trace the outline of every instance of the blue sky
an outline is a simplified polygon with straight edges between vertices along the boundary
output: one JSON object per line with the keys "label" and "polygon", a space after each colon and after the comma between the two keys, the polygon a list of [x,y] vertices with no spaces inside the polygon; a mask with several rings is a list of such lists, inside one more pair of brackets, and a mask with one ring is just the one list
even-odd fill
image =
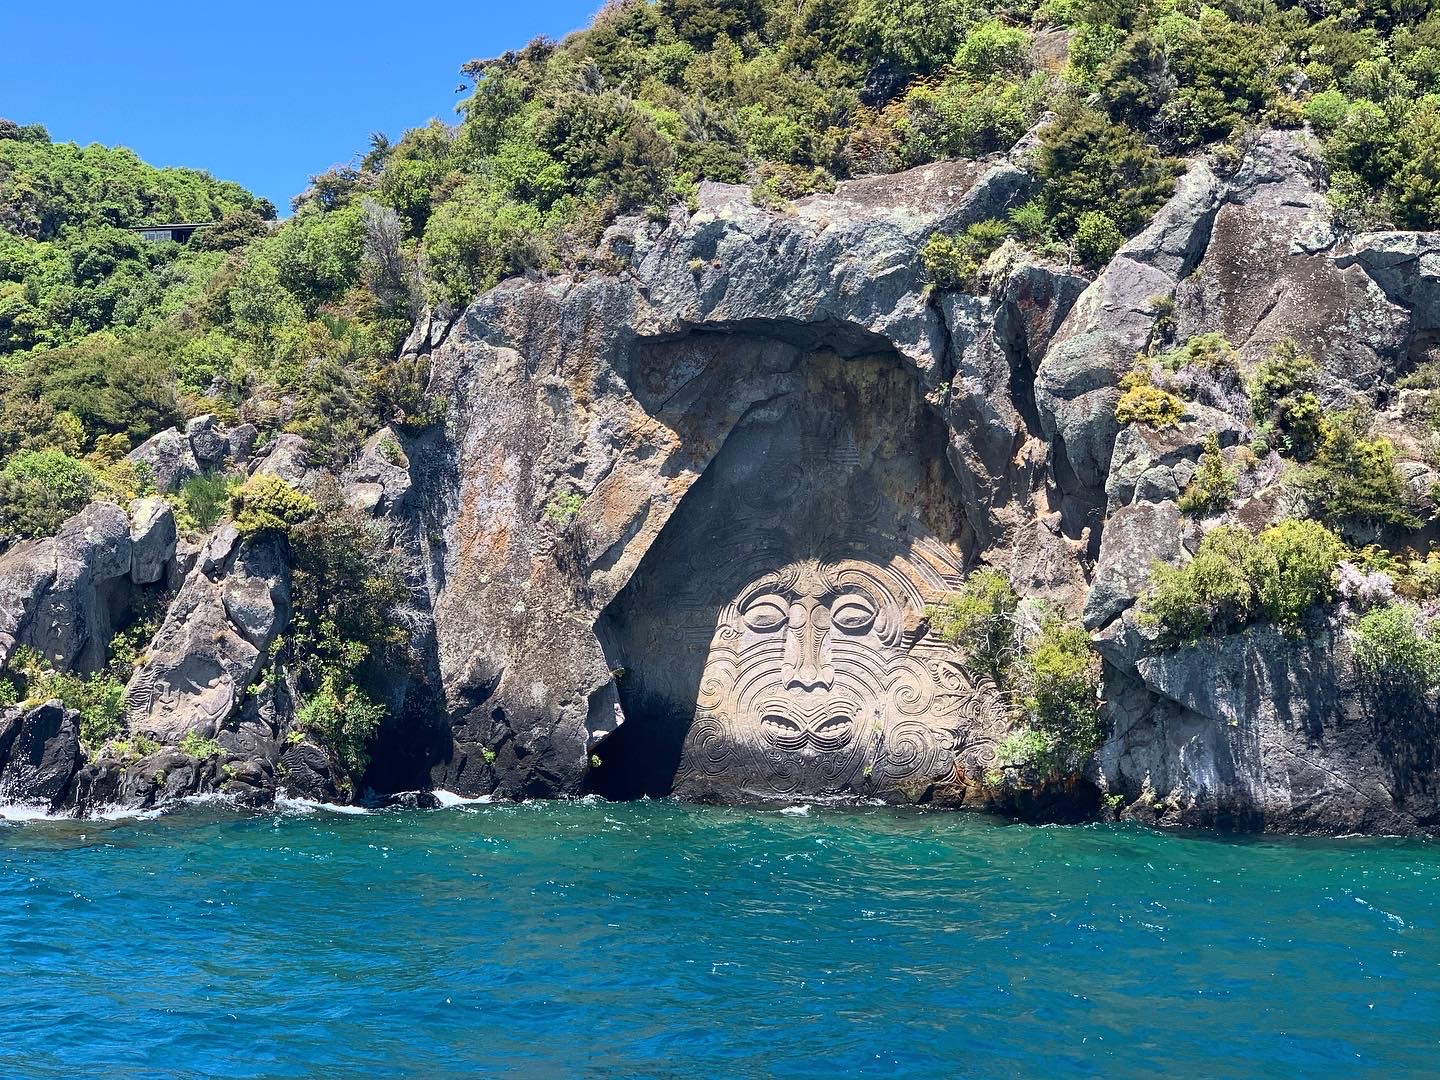
{"label": "blue sky", "polygon": [[128,145],[150,164],[200,167],[269,198],[285,215],[291,197],[304,189],[308,176],[364,151],[370,131],[383,131],[392,137],[435,116],[452,121],[461,64],[516,48],[542,32],[556,38],[587,24],[603,0],[529,0],[520,4],[449,0],[354,0],[320,3],[309,0],[128,0],[3,0],[4,60],[0,65],[0,115],[21,123],[43,123],[55,140]]}

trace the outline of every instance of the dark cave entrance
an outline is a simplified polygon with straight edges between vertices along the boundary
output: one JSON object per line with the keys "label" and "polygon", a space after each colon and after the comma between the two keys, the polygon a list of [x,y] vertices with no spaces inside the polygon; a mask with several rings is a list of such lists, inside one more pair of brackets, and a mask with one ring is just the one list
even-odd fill
{"label": "dark cave entrance", "polygon": [[775,394],[746,412],[662,530],[625,587],[602,613],[595,627],[615,679],[626,722],[597,748],[588,789],[612,799],[678,795],[713,802],[803,794],[883,793],[908,778],[954,770],[930,717],[909,707],[916,701],[935,702],[937,715],[963,701],[962,689],[945,689],[924,609],[961,584],[969,542],[958,484],[946,456],[949,432],[910,371],[893,354],[844,358],[828,352],[801,353]]}

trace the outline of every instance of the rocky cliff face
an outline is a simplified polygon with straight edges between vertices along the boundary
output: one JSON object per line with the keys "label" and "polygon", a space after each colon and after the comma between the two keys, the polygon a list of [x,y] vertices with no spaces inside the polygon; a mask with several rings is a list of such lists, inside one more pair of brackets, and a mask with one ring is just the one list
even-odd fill
{"label": "rocky cliff face", "polygon": [[[1030,195],[1023,159],[947,163],[849,183],[776,212],[755,207],[746,188],[703,183],[695,209],[612,227],[589,274],[506,281],[454,319],[427,312],[406,347],[427,362],[446,421],[425,433],[381,432],[345,478],[349,500],[377,517],[411,572],[415,682],[446,720],[386,727],[366,780],[378,792],[433,785],[468,795],[672,794],[727,801],[825,795],[987,806],[986,772],[1016,718],[1006,696],[965,666],[930,626],[926,611],[981,565],[1002,569],[1020,589],[1083,617],[1105,662],[1100,708],[1110,733],[1066,811],[1105,805],[1143,820],[1319,832],[1430,830],[1437,820],[1435,742],[1430,714],[1387,714],[1359,690],[1345,632],[1327,621],[1296,637],[1266,627],[1181,649],[1162,649],[1135,612],[1154,562],[1184,563],[1208,527],[1176,506],[1209,437],[1233,457],[1250,441],[1249,413],[1218,397],[1192,402],[1175,427],[1122,426],[1114,417],[1122,375],[1154,343],[1222,331],[1248,366],[1290,337],[1319,359],[1325,400],[1389,406],[1395,371],[1426,356],[1440,324],[1440,237],[1416,234],[1340,236],[1332,229],[1306,135],[1267,133],[1230,174],[1194,161],[1168,205],[1095,276],[1007,245],[990,259],[973,293],[928,288],[917,253],[928,236],[1003,215]],[[93,506],[54,537],[0,558],[0,649],[30,641],[65,668],[94,669],[121,593],[170,577],[169,612],[129,687],[129,727],[162,747],[140,764],[84,760],[65,710],[38,704],[0,717],[0,790],[79,807],[218,788],[253,800],[280,788],[333,796],[327,754],[290,731],[284,687],[253,687],[260,660],[289,618],[284,546],[220,527],[188,564],[161,509]],[[204,454],[248,458],[255,435],[200,427],[146,452],[180,476]],[[1262,526],[1284,508],[1277,466],[1252,469],[1230,516]],[[303,448],[283,439],[254,464],[306,484]],[[215,759],[198,764],[175,748],[189,733],[221,744]],[[1436,478],[1419,459],[1406,474],[1418,493]]]}

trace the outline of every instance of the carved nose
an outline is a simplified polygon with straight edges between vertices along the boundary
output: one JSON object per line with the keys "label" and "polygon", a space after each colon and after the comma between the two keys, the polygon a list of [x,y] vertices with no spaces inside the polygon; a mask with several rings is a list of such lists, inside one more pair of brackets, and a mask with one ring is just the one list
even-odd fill
{"label": "carved nose", "polygon": [[782,674],[786,688],[810,691],[830,688],[835,680],[830,655],[830,614],[828,608],[820,604],[808,605],[799,601],[792,605],[788,622],[784,668]]}

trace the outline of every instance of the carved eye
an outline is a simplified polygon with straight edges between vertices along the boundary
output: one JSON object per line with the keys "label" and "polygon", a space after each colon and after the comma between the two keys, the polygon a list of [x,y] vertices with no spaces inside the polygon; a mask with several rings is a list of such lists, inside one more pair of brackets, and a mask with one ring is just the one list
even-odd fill
{"label": "carved eye", "polygon": [[869,630],[876,618],[876,611],[871,601],[861,593],[841,596],[833,606],[832,617],[834,625],[846,633],[862,634]]}
{"label": "carved eye", "polygon": [[745,623],[751,630],[764,633],[776,630],[785,624],[787,617],[787,606],[781,597],[773,595],[762,595],[747,605],[742,614]]}

